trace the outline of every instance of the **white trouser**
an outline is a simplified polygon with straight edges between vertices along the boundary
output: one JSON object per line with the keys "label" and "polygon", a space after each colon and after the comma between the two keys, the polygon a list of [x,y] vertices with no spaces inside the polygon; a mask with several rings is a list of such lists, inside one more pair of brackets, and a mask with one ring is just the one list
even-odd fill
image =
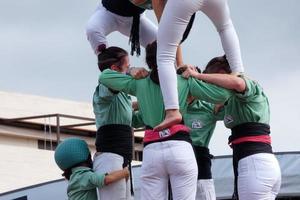
{"label": "white trouser", "polygon": [[165,108],[168,109],[178,109],[177,78],[174,66],[177,48],[192,14],[200,10],[209,17],[214,24],[220,36],[223,48],[228,59],[232,72],[244,72],[241,56],[239,42],[236,32],[231,20],[227,0],[168,0],[164,9],[162,17],[159,25],[157,39],[158,44],[157,55],[159,78],[163,96]]}
{"label": "white trouser", "polygon": [[[98,54],[97,49],[99,45],[104,44],[108,46],[106,38],[107,35],[115,31],[117,31],[128,37],[129,37],[131,29],[132,21],[133,17],[124,17],[113,13],[109,11],[100,3],[96,10],[89,20],[86,27],[86,31],[87,37],[95,53]],[[146,45],[156,40],[157,30],[157,26],[153,23],[143,14],[140,17],[140,42],[143,47],[146,47]]]}
{"label": "white trouser", "polygon": [[193,150],[192,145],[187,142],[170,140],[170,141],[152,143],[146,146],[143,151],[143,161],[141,171],[141,200],[166,200],[168,196],[168,181],[170,180],[174,200],[194,200],[196,195],[197,179],[198,170],[196,161]]}
{"label": "white trouser", "polygon": [[216,200],[216,197],[214,183],[213,179],[199,179],[197,183],[197,187],[196,200]]}
{"label": "white trouser", "polygon": [[281,181],[281,172],[280,167],[276,158],[273,154],[263,153],[259,153],[244,158],[239,161],[238,166],[238,194],[240,200],[274,200],[280,189]]}
{"label": "white trouser", "polygon": [[[130,179],[127,180],[123,179],[121,180],[116,182],[98,189],[98,200],[130,200],[134,198],[132,196],[131,198],[130,185]],[[95,172],[104,173],[110,173],[110,172],[123,169],[123,157],[117,154],[113,153],[102,153],[94,157],[93,165],[93,169]]]}

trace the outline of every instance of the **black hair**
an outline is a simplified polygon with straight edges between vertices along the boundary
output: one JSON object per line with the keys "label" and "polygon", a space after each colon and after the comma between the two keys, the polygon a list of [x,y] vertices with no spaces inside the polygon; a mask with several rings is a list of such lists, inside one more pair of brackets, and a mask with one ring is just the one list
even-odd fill
{"label": "black hair", "polygon": [[76,167],[83,166],[91,168],[93,167],[93,163],[91,158],[91,154],[90,153],[86,161],[84,161],[80,163],[76,164],[73,166],[67,169],[65,169],[62,175],[63,176],[68,180],[69,180],[72,173],[72,169]]}
{"label": "black hair", "polygon": [[[182,66],[184,67],[179,67],[176,72],[179,76],[180,75],[189,67],[185,66]],[[199,74],[200,72],[201,74],[201,69],[197,66],[195,68]]]}
{"label": "black hair", "polygon": [[226,55],[218,57],[216,57],[210,60],[206,66],[205,71],[204,69],[203,73],[218,73],[218,71],[223,70],[227,73],[230,74],[232,72],[230,66],[226,57]]}
{"label": "black hair", "polygon": [[159,84],[159,78],[157,68],[158,70],[157,61],[157,42],[155,41],[147,45],[145,51],[146,51],[146,55],[145,60],[149,68],[150,70],[151,68],[150,76],[151,80],[156,83]]}
{"label": "black hair", "polygon": [[146,49],[146,55],[145,59],[148,66],[151,70],[153,70],[157,71],[157,57],[156,59],[157,51],[157,42],[155,41],[147,45],[145,51]]}
{"label": "black hair", "polygon": [[103,49],[98,56],[98,66],[100,71],[102,71],[106,69],[108,69],[113,65],[121,66],[124,62],[124,58],[129,55],[128,54],[127,51],[119,47],[118,47],[113,46],[106,49]]}

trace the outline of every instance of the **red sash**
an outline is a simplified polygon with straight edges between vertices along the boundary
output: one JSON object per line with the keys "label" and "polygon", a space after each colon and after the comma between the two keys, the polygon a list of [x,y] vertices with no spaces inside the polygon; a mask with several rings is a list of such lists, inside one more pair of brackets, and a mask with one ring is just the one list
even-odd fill
{"label": "red sash", "polygon": [[260,142],[264,143],[271,144],[271,137],[268,135],[259,135],[255,136],[247,136],[239,138],[236,139],[229,143],[230,146],[233,145],[239,144],[245,142]]}
{"label": "red sash", "polygon": [[180,131],[185,132],[186,132],[188,135],[190,130],[187,126],[180,124],[176,125],[174,125],[167,129],[161,130],[163,131],[153,131],[152,129],[148,129],[145,131],[145,135],[143,141],[145,143],[156,141],[158,141],[169,137],[173,135],[174,135]]}

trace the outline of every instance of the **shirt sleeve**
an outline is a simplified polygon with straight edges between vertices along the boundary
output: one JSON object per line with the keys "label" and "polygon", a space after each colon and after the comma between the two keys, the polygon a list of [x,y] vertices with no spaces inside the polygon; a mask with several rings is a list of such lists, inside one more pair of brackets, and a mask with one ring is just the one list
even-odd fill
{"label": "shirt sleeve", "polygon": [[89,175],[89,183],[92,185],[90,186],[99,187],[101,188],[104,187],[105,183],[104,185],[105,174],[102,174],[94,172],[90,172]]}
{"label": "shirt sleeve", "polygon": [[117,72],[113,70],[107,69],[108,70],[104,70],[100,75],[99,80],[100,83],[113,90],[120,91],[124,92],[131,95],[136,96],[136,81],[133,77]]}
{"label": "shirt sleeve", "polygon": [[114,96],[115,95],[110,89],[105,86],[101,84],[100,83],[98,90],[99,90],[98,95],[99,93],[99,97],[101,97],[103,99],[111,100]]}
{"label": "shirt sleeve", "polygon": [[189,82],[189,86],[190,94],[193,96],[198,98],[203,101],[209,102],[215,104],[220,104],[218,103],[224,104],[232,95],[232,91],[215,85],[208,83],[203,82],[203,81],[192,78],[190,78],[188,80]]}
{"label": "shirt sleeve", "polygon": [[239,92],[241,93],[237,92],[236,95],[236,96],[242,99],[246,99],[252,96],[256,96],[255,95],[257,92],[258,87],[259,87],[258,83],[243,76],[240,76],[240,78],[242,78],[245,82],[246,86],[246,90],[243,92]]}

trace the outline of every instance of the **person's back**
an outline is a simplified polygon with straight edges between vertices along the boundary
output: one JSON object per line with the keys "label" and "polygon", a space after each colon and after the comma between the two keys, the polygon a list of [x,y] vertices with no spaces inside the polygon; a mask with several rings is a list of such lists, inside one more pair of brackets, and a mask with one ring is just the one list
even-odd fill
{"label": "person's back", "polygon": [[[93,97],[93,110],[95,115],[96,125],[97,129],[98,129],[102,126],[110,124],[117,124],[128,125],[130,126],[132,118],[131,107],[131,97],[126,94],[122,92],[114,92],[105,86],[101,84],[99,84],[96,88]],[[118,113],[118,115],[115,114]]]}
{"label": "person's back", "polygon": [[92,171],[92,169],[87,167],[76,167],[72,169],[72,174],[71,174],[67,190],[67,192],[69,200],[97,200],[97,192],[96,188],[99,187],[103,187],[104,185],[105,174],[98,174]]}
{"label": "person's back", "polygon": [[[136,96],[139,103],[139,108],[142,114],[143,118],[145,124],[149,126],[154,127],[164,120],[165,113],[163,99],[159,84],[152,80],[150,76],[144,79],[136,80],[134,91],[128,91],[134,93],[134,96]],[[186,109],[187,104],[185,100],[183,100],[187,98],[189,90],[188,89],[188,83],[185,79],[178,77],[179,80],[178,83],[180,99],[182,98],[180,106],[182,110]]]}
{"label": "person's back", "polygon": [[231,134],[228,141],[233,151],[233,166],[235,178],[235,191],[234,195],[238,198],[245,200],[249,199],[275,199],[279,191],[281,182],[281,174],[280,167],[276,158],[273,153],[271,142],[269,121],[270,117],[270,113],[268,99],[259,85],[254,81],[249,79],[244,76],[233,76],[228,74],[231,72],[226,56],[212,58],[207,65],[205,70],[206,74],[198,74],[190,70],[186,72],[185,76],[188,77],[192,76],[210,83],[214,83],[223,87],[234,90],[233,95],[228,100],[224,106],[225,112],[224,123],[226,127],[231,129]]}

